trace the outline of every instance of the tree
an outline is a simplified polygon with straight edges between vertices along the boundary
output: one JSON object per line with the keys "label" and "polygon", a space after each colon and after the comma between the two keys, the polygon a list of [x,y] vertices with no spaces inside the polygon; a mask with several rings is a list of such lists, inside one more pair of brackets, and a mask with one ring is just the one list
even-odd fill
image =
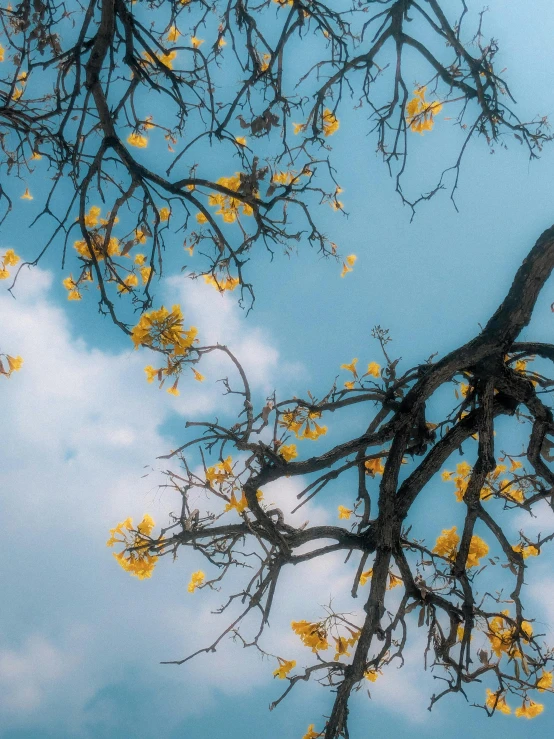
{"label": "tree", "polygon": [[[202,278],[218,292],[240,290],[240,302],[250,310],[256,293],[247,268],[262,244],[270,251],[307,242],[342,265],[342,277],[354,268],[355,254],[343,256],[318,223],[321,203],[343,212],[337,171],[329,143],[351,101],[363,112],[401,200],[412,210],[448,185],[454,199],[462,159],[472,139],[481,135],[492,148],[515,136],[534,158],[551,138],[546,119],[519,120],[508,85],[495,66],[498,43],[485,40],[482,13],[475,16],[461,0],[456,19],[440,0],[369,0],[338,11],[318,2],[217,3],[92,1],[86,6],[41,1],[1,9],[3,66],[1,143],[8,177],[0,191],[7,219],[20,184],[42,166],[53,182],[38,219],[51,229],[34,260],[23,264],[12,249],[5,252],[0,277],[9,279],[11,267],[37,264],[47,249],[60,251],[69,300],[83,300],[90,283],[99,289],[99,307],[139,346],[154,352],[145,374],[176,396],[181,373],[191,370],[200,382],[202,357],[215,351],[226,354],[237,379],[224,378],[225,394],[238,396],[240,409],[234,422],[189,423],[190,437],[166,458],[180,464],[166,473],[182,508],[157,534],[148,514],[136,527],[129,518],[112,529],[109,545],[124,544],[115,556],[123,568],[142,579],[151,576],[159,558],[189,546],[204,554],[211,575],[194,571],[188,590],[224,585],[228,572],[245,568],[244,585],[222,605],[223,615],[239,600],[245,607],[213,643],[198,651],[213,651],[228,634],[275,660],[275,675],[289,683],[274,707],[302,680],[317,679],[335,692],[328,720],[312,724],[305,737],[348,737],[348,701],[353,690],[376,679],[404,650],[417,614],[445,684],[430,703],[480,680],[488,687],[481,706],[487,713],[510,712],[508,700],[518,699],[517,715],[532,718],[543,710],[533,691],[551,691],[553,650],[544,646],[525,613],[521,595],[527,564],[554,535],[510,541],[504,523],[507,510],[531,510],[544,500],[554,506],[549,435],[554,435],[548,369],[554,346],[517,340],[554,265],[554,230],[547,230],[527,255],[500,307],[477,337],[436,361],[434,357],[405,371],[391,355],[388,332],[378,326],[372,332],[384,358],[359,371],[356,358],[340,367],[347,375],[319,397],[255,399],[242,366],[226,345],[203,346],[194,327],[187,327],[180,308],[155,307],[153,290],[176,233],[183,233],[185,250],[202,264],[190,277]],[[283,570],[341,550],[356,561],[351,597],[364,595],[363,618],[357,621],[331,607],[317,622],[295,621],[291,628],[314,655],[313,664],[295,672],[296,662],[268,651],[264,641]],[[337,507],[342,526],[292,526],[286,512],[263,502],[264,485],[288,477],[308,477],[299,507],[339,479],[352,486],[353,493]],[[407,194],[403,185],[412,138],[432,131],[442,110],[462,132],[461,147],[450,165],[421,193]],[[410,533],[414,507],[439,471],[466,512],[460,533],[447,520],[433,547]],[[323,417],[335,419],[354,406],[366,409],[368,429],[312,457],[308,443],[326,435]],[[495,440],[495,428],[505,415],[527,428],[527,448],[503,450]],[[480,589],[493,566],[513,577],[509,598]],[[209,495],[206,510],[192,509],[190,498],[197,488]],[[239,628],[252,612],[260,618],[258,630],[246,636]],[[5,375],[22,367],[22,358],[6,355]],[[444,387],[455,387],[455,403],[435,400]],[[481,632],[489,647],[475,651],[471,636]],[[465,455],[454,471],[443,468],[460,449]],[[413,91],[406,72],[421,80]],[[298,68],[299,49],[306,55],[305,67]],[[30,186],[20,197],[33,199]]]}

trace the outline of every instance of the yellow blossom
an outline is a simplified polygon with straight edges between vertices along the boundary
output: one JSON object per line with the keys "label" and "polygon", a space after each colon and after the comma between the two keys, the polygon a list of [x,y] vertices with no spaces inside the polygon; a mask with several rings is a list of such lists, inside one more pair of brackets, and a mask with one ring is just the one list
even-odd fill
{"label": "yellow blossom", "polygon": [[163,207],[159,209],[159,217],[161,222],[164,222],[168,220],[171,213],[170,209],[166,207]]}
{"label": "yellow blossom", "polygon": [[95,227],[98,223],[101,211],[100,207],[96,206],[91,206],[87,214],[85,214],[84,219],[85,227],[90,228]]}
{"label": "yellow blossom", "polygon": [[152,268],[150,266],[146,266],[139,269],[139,270],[143,284],[146,284],[150,278],[151,272],[152,272]]}
{"label": "yellow blossom", "polygon": [[10,274],[10,272],[6,269],[2,267],[1,269],[0,267],[0,280],[3,280],[9,278]]}
{"label": "yellow blossom", "polygon": [[521,543],[513,546],[512,549],[516,552],[520,553],[523,557],[525,559],[531,556],[538,556],[540,552],[536,546],[532,545],[525,545]]}
{"label": "yellow blossom", "polygon": [[344,637],[340,636],[334,639],[335,641],[335,646],[336,652],[334,658],[335,662],[342,656],[349,657],[350,653],[347,651],[349,644],[349,640]]}
{"label": "yellow blossom", "polygon": [[128,518],[110,530],[110,537],[106,545],[111,548],[115,543],[125,544],[124,550],[113,555],[123,569],[142,580],[151,577],[157,560],[155,555],[150,554],[149,549],[150,541],[145,537],[149,537],[155,524],[152,518],[147,513],[138,525],[135,533],[131,536],[133,529],[132,519]]}
{"label": "yellow blossom", "polygon": [[144,370],[147,376],[147,381],[148,383],[152,383],[154,379],[158,376],[159,370],[154,368],[150,365],[149,365],[144,368]]}
{"label": "yellow blossom", "polygon": [[364,572],[362,572],[359,579],[359,583],[362,587],[363,586],[367,583],[368,580],[372,578],[373,573],[373,569],[372,568]]}
{"label": "yellow blossom", "polygon": [[308,727],[306,734],[301,738],[304,739],[317,739],[322,736],[322,734],[315,731],[314,726],[316,725],[312,724],[311,723]]}
{"label": "yellow blossom", "polygon": [[196,215],[196,219],[198,223],[203,224],[207,223],[208,222],[208,218],[207,217],[204,213],[200,212],[199,211]]}
{"label": "yellow blossom", "polygon": [[380,366],[377,362],[372,362],[368,364],[366,375],[371,375],[377,378],[380,376]]}
{"label": "yellow blossom", "polygon": [[245,146],[247,145],[247,141],[245,137],[242,137],[238,136],[236,137],[235,138],[235,142],[241,146]]}
{"label": "yellow blossom", "polygon": [[272,674],[280,679],[285,679],[290,671],[296,666],[296,661],[294,660],[289,661],[278,658],[279,663],[279,667]]}
{"label": "yellow blossom", "polygon": [[137,132],[133,132],[127,137],[127,142],[131,145],[138,148],[146,148],[148,144],[148,139],[143,135]]}
{"label": "yellow blossom", "polygon": [[3,62],[5,58],[5,51],[4,47],[0,44],[0,62]]}
{"label": "yellow blossom", "polygon": [[353,512],[352,510],[345,507],[339,504],[338,509],[338,514],[339,519],[349,519]]}
{"label": "yellow blossom", "polygon": [[227,45],[227,44],[226,40],[222,37],[218,39],[218,47],[221,48]]}
{"label": "yellow blossom", "polygon": [[348,364],[344,364],[340,365],[340,368],[351,372],[354,376],[355,377],[357,377],[356,365],[359,359],[355,358],[350,362],[352,363]]}
{"label": "yellow blossom", "polygon": [[231,477],[233,472],[232,463],[232,457],[228,456],[225,460],[219,462],[215,465],[207,469],[206,474],[207,483],[212,484],[215,482],[219,484],[223,483],[227,478]]}
{"label": "yellow blossom", "polygon": [[384,466],[382,462],[382,458],[377,458],[371,459],[365,461],[364,465],[366,474],[373,476],[376,474],[382,475],[384,471]]}
{"label": "yellow blossom", "polygon": [[333,112],[326,108],[323,113],[322,119],[323,125],[323,132],[326,137],[334,134],[338,129],[340,124],[338,120],[333,113]]}
{"label": "yellow blossom", "polygon": [[24,193],[21,197],[21,199],[29,200],[33,200],[34,199],[30,192],[29,188],[26,188]]}
{"label": "yellow blossom", "polygon": [[306,129],[306,124],[293,123],[293,129],[294,135],[298,135],[298,134]]}
{"label": "yellow blossom", "polygon": [[171,394],[176,397],[180,395],[180,392],[177,387],[178,381],[177,379],[174,384],[169,388],[167,389],[167,393]]}
{"label": "yellow blossom", "polygon": [[344,387],[349,390],[350,390],[354,389],[355,383],[354,381],[347,381],[344,383]]}
{"label": "yellow blossom", "polygon": [[204,376],[196,370],[193,368],[191,368],[193,372],[194,375],[194,379],[197,381],[202,382],[205,380],[205,376]]}
{"label": "yellow blossom", "polygon": [[423,134],[425,131],[432,130],[434,123],[434,116],[442,110],[442,104],[437,101],[427,102],[425,98],[426,87],[419,87],[414,92],[414,96],[406,105],[406,121],[411,130]]}
{"label": "yellow blossom", "polygon": [[167,35],[167,40],[171,42],[176,42],[181,34],[180,32],[175,25],[172,25],[169,30],[168,34]]}
{"label": "yellow blossom", "polygon": [[507,715],[511,714],[511,709],[506,703],[504,694],[496,693],[487,688],[486,706],[492,710],[493,709]]}
{"label": "yellow blossom", "polygon": [[192,593],[204,582],[205,576],[204,572],[200,570],[195,572],[191,576],[191,580],[188,586],[188,592]]}
{"label": "yellow blossom", "polygon": [[118,284],[117,288],[119,292],[130,292],[131,288],[138,286],[138,277],[135,273],[131,273],[123,280],[123,284]]}
{"label": "yellow blossom", "polygon": [[6,355],[10,371],[11,372],[20,370],[22,366],[24,361],[21,356],[13,357],[9,355]]}
{"label": "yellow blossom", "polygon": [[515,709],[515,713],[516,717],[524,717],[528,719],[532,719],[542,713],[544,709],[544,706],[531,700],[524,701],[521,707]]}
{"label": "yellow blossom", "polygon": [[5,266],[13,266],[17,265],[20,260],[20,257],[16,255],[13,249],[8,249],[5,253],[3,259]]}
{"label": "yellow blossom", "polygon": [[542,674],[537,683],[537,688],[539,692],[543,692],[548,689],[552,687],[553,681],[553,673],[543,670]]}
{"label": "yellow blossom", "polygon": [[237,500],[234,491],[231,494],[229,503],[225,507],[225,512],[235,509],[238,513],[242,513],[248,506],[248,503],[244,491],[242,493],[240,500]]}
{"label": "yellow blossom", "polygon": [[191,39],[191,44],[193,48],[198,49],[204,42],[205,41],[194,36],[192,36]]}
{"label": "yellow blossom", "polygon": [[371,682],[375,682],[379,676],[379,672],[375,669],[374,668],[370,668],[370,669],[364,672],[364,678],[370,681]]}
{"label": "yellow blossom", "polygon": [[329,644],[327,640],[327,633],[322,623],[311,623],[303,620],[298,622],[291,622],[291,628],[300,638],[303,644],[311,648],[313,652],[324,651],[329,648]]}
{"label": "yellow blossom", "polygon": [[278,450],[279,453],[283,458],[286,462],[291,462],[290,461],[298,456],[297,449],[295,444],[290,444],[288,445],[281,445]]}
{"label": "yellow blossom", "polygon": [[356,255],[352,254],[347,256],[344,263],[342,268],[341,277],[343,277],[348,273],[353,271],[353,266],[357,259]]}

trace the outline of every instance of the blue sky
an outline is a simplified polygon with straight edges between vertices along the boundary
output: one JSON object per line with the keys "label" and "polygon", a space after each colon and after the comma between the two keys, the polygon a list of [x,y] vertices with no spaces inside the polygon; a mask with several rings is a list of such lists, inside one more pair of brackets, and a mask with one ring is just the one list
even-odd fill
{"label": "blue sky", "polygon": [[[177,504],[169,492],[158,489],[164,464],[155,458],[182,441],[184,420],[211,417],[221,411],[220,388],[214,381],[228,371],[217,359],[206,365],[207,382],[201,386],[190,380],[176,399],[143,382],[147,353],[137,353],[111,323],[97,315],[91,296],[80,304],[68,303],[57,259],[51,256],[19,282],[15,297],[0,291],[1,351],[25,356],[24,370],[0,385],[2,399],[0,507],[2,522],[0,589],[6,595],[0,613],[0,735],[1,739],[125,739],[132,736],[198,739],[298,738],[330,708],[331,694],[316,685],[301,685],[271,714],[266,709],[283,688],[270,677],[275,666],[233,643],[182,667],[158,665],[203,645],[225,624],[210,613],[221,603],[221,593],[185,592],[190,573],[202,564],[192,553],[160,562],[151,581],[137,581],[118,568],[105,546],[108,528],[129,515],[139,518],[147,511],[161,524]],[[501,301],[520,262],[539,234],[553,222],[552,178],[554,149],[548,147],[540,161],[529,163],[517,141],[491,155],[482,141],[470,147],[462,172],[456,213],[445,192],[420,208],[414,221],[400,202],[357,113],[345,106],[333,144],[348,219],[323,205],[322,219],[344,253],[359,256],[353,272],[340,280],[340,266],[302,245],[291,257],[277,255],[273,263],[261,252],[249,270],[256,287],[256,308],[247,318],[232,295],[218,296],[212,288],[181,278],[176,259],[173,275],[158,288],[159,303],[181,302],[187,317],[209,340],[225,340],[247,367],[259,400],[276,388],[282,396],[309,390],[321,394],[330,386],[342,362],[380,360],[369,332],[376,323],[391,329],[393,351],[405,367],[452,348],[473,336]],[[554,699],[545,697],[546,712],[532,723],[498,715],[491,720],[455,696],[426,711],[434,680],[423,671],[421,640],[416,628],[405,666],[371,685],[372,699],[362,690],[352,702],[352,738],[377,733],[385,737],[523,737],[554,732]],[[553,116],[554,11],[547,1],[524,4],[493,0],[486,24],[501,43],[502,61],[521,110]],[[336,557],[299,576],[287,575],[271,635],[290,654],[297,648],[287,626],[292,618],[309,618],[332,595],[339,599],[350,578]],[[433,132],[415,141],[409,183],[414,189],[429,172],[452,161],[459,136],[449,122],[438,120]],[[545,552],[529,574],[528,603],[554,642],[554,557]],[[23,203],[2,230],[0,249],[12,247],[25,257],[34,257],[42,232],[24,228],[38,201],[37,184],[33,204]],[[525,336],[551,341],[554,282],[548,282]],[[300,515],[314,522],[332,521],[343,491],[335,489]],[[301,484],[291,480],[270,493],[282,505],[291,503]],[[544,510],[528,530],[553,530],[554,515]],[[342,427],[337,426],[319,446],[338,440]],[[443,500],[435,510],[447,516],[449,507]]]}

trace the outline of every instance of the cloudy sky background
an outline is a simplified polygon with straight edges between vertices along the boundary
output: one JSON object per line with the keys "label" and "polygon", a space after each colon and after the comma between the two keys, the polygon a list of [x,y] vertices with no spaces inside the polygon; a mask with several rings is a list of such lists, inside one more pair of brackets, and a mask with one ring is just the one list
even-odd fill
{"label": "cloudy sky background", "polygon": [[[203,565],[191,552],[160,562],[151,580],[139,582],[118,568],[105,545],[108,529],[129,515],[139,520],[146,511],[162,524],[178,504],[171,492],[159,488],[165,463],[155,458],[182,442],[184,422],[222,413],[221,386],[214,381],[229,372],[218,359],[205,364],[206,383],[182,385],[179,399],[144,383],[143,366],[150,361],[145,352],[135,352],[114,326],[96,315],[92,297],[79,304],[67,303],[57,260],[49,256],[40,268],[22,276],[14,298],[0,292],[0,350],[25,357],[24,369],[0,386],[3,416],[1,425],[0,512],[2,523],[0,585],[0,738],[5,739],[114,739],[133,736],[232,739],[250,735],[265,739],[299,737],[329,709],[332,696],[319,686],[301,685],[271,714],[266,708],[285,685],[272,679],[273,664],[231,642],[181,667],[158,665],[209,643],[225,623],[212,613],[224,596],[206,590],[190,595],[185,591],[191,572]],[[175,275],[158,288],[159,303],[181,302],[187,318],[207,341],[225,340],[245,365],[259,399],[277,388],[281,397],[308,389],[320,394],[331,385],[340,364],[357,355],[361,363],[379,358],[369,330],[377,323],[389,328],[404,367],[449,350],[472,336],[502,300],[517,267],[540,233],[554,222],[552,186],[554,151],[551,146],[539,162],[529,163],[516,141],[491,156],[482,141],[471,146],[462,176],[457,214],[444,193],[420,209],[414,223],[393,193],[393,185],[362,131],[356,140],[357,118],[346,110],[333,142],[349,218],[327,213],[329,232],[345,252],[359,255],[354,272],[341,281],[336,263],[322,261],[307,246],[291,257],[277,257],[273,265],[262,253],[250,271],[257,288],[256,308],[247,318],[232,295],[220,297],[213,289]],[[416,630],[402,671],[393,667],[371,687],[371,701],[364,688],[352,702],[352,737],[360,739],[370,732],[386,736],[526,736],[525,731],[554,732],[554,698],[545,696],[546,711],[531,724],[498,715],[491,720],[456,696],[443,701],[429,714],[426,709],[435,685],[431,674],[423,672],[421,639]],[[553,115],[554,11],[547,1],[522,4],[494,0],[486,26],[501,42],[504,62],[521,110]],[[340,603],[352,580],[338,555],[285,575],[270,632],[272,650],[303,665],[306,657],[289,627],[290,619],[315,618],[330,597]],[[527,594],[530,610],[554,641],[554,557],[547,553],[531,564]],[[439,121],[434,132],[416,142],[416,173],[452,157],[458,135]],[[22,207],[33,217],[36,202],[21,205],[2,233],[0,246],[33,257],[42,233],[22,228]],[[554,322],[549,306],[554,298],[554,281],[548,282],[526,336],[551,342]],[[312,522],[336,521],[336,507],[343,499],[316,503],[301,513]],[[554,517],[546,509],[538,522],[512,518],[512,531],[554,531]],[[302,481],[292,480],[267,494],[282,505],[292,504]],[[340,428],[330,429],[330,437],[317,442],[322,448],[338,438]]]}

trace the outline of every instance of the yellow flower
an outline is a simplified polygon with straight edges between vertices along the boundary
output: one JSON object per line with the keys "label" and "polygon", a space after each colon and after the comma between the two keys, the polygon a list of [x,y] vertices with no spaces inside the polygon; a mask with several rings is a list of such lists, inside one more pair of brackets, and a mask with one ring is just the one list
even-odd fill
{"label": "yellow flower", "polygon": [[347,650],[349,644],[349,640],[341,636],[337,637],[339,638],[335,638],[335,646],[336,652],[334,658],[336,662],[340,657],[345,656],[349,658],[350,654]]}
{"label": "yellow flower", "polygon": [[197,381],[202,382],[205,380],[205,376],[204,376],[196,370],[193,368],[191,368],[193,372],[194,375],[194,379]]}
{"label": "yellow flower", "polygon": [[[117,288],[119,292],[130,292],[130,288],[138,286],[138,277],[135,273],[131,273],[124,279],[123,284],[118,284]],[[145,269],[150,269],[149,267]]]}
{"label": "yellow flower", "polygon": [[364,678],[365,678],[371,682],[375,682],[379,676],[379,672],[373,668],[371,668],[365,672],[364,673]]}
{"label": "yellow flower", "polygon": [[96,206],[91,206],[88,212],[84,217],[84,222],[87,228],[92,228],[98,224],[99,218],[101,211],[100,207]]}
{"label": "yellow flower", "polygon": [[205,41],[194,36],[192,36],[191,39],[191,44],[193,48],[198,49],[204,42]]}
{"label": "yellow flower", "polygon": [[368,364],[368,366],[366,374],[371,375],[377,378],[380,376],[380,366],[377,362],[372,362]]}
{"label": "yellow flower", "polygon": [[176,42],[181,34],[175,25],[172,25],[169,30],[168,34],[167,35],[167,40],[171,42]]}
{"label": "yellow flower", "polygon": [[542,674],[537,683],[537,688],[539,692],[543,692],[551,687],[553,683],[553,673],[543,670]]}
{"label": "yellow flower", "polygon": [[242,493],[241,499],[239,500],[236,499],[234,491],[231,494],[229,503],[225,507],[224,511],[227,512],[234,509],[239,513],[241,513],[248,507],[248,503],[244,491]]}
{"label": "yellow flower", "polygon": [[29,188],[26,188],[24,193],[21,197],[21,199],[29,200],[33,200],[34,199],[29,190]]}
{"label": "yellow flower", "polygon": [[160,221],[164,222],[168,220],[171,213],[170,209],[166,207],[163,207],[159,209],[159,215]]}
{"label": "yellow flower", "polygon": [[308,727],[306,734],[304,735],[302,739],[317,739],[322,736],[322,734],[315,731],[314,726],[316,725],[312,724],[311,723]]}
{"label": "yellow flower", "polygon": [[466,565],[469,568],[478,566],[481,558],[487,555],[489,551],[488,545],[477,535],[473,535],[470,544]]}
{"label": "yellow flower", "polygon": [[4,47],[0,44],[0,62],[3,62],[5,57],[5,51]]}
{"label": "yellow flower", "polygon": [[286,462],[290,462],[290,461],[298,456],[297,449],[295,444],[291,444],[289,445],[284,445],[280,446],[278,452],[283,458]]}
{"label": "yellow flower", "polygon": [[333,113],[329,109],[325,109],[323,113],[322,122],[323,120],[323,134],[327,137],[335,133],[338,129],[340,124],[338,120]]}
{"label": "yellow flower", "polygon": [[169,388],[167,389],[167,393],[171,394],[176,397],[180,395],[180,393],[177,386],[178,382],[178,380],[176,380],[174,384]]}
{"label": "yellow flower", "polygon": [[294,135],[298,135],[298,134],[306,129],[306,124],[293,123],[293,129]]}
{"label": "yellow flower", "polygon": [[241,137],[237,136],[235,139],[236,143],[240,145],[241,146],[245,146],[247,145],[247,141],[245,137]]}
{"label": "yellow flower", "polygon": [[188,592],[192,593],[204,582],[205,576],[204,572],[200,571],[193,572],[191,576],[191,580],[188,586]]}
{"label": "yellow flower", "polygon": [[344,369],[351,372],[354,376],[355,377],[357,377],[356,365],[359,359],[355,358],[354,358],[350,364],[344,364],[340,365],[340,369]]}
{"label": "yellow flower", "polygon": [[296,665],[296,661],[294,660],[288,661],[278,658],[279,662],[279,667],[272,674],[280,679],[285,679],[288,674]]}
{"label": "yellow flower", "polygon": [[145,264],[146,260],[146,256],[143,254],[138,253],[140,254],[136,254],[134,259],[134,263],[139,266],[143,266]]}
{"label": "yellow flower", "polygon": [[22,366],[24,361],[21,356],[13,357],[9,355],[6,355],[9,367],[11,372],[20,370]]}
{"label": "yellow flower", "polygon": [[154,368],[150,365],[149,365],[144,368],[144,370],[147,376],[147,381],[148,383],[152,383],[154,379],[158,376],[159,370]]}
{"label": "yellow flower", "polygon": [[5,266],[15,266],[20,261],[20,257],[16,255],[13,249],[8,249],[5,253],[3,259]]}
{"label": "yellow flower", "polygon": [[515,712],[516,717],[524,717],[528,719],[531,719],[542,713],[544,709],[544,706],[531,700],[528,701],[524,700],[522,706],[516,709]]}
{"label": "yellow flower", "polygon": [[448,481],[452,479],[453,472],[452,472],[445,470],[441,473],[441,476],[444,481]]}
{"label": "yellow flower", "polygon": [[435,546],[432,551],[441,556],[451,559],[455,557],[456,550],[459,543],[460,539],[456,532],[457,527],[455,526],[448,530],[443,530],[441,534],[437,539]]}
{"label": "yellow flower", "polygon": [[208,222],[207,216],[203,214],[205,213],[199,212],[196,215],[196,219],[199,224],[204,224]]}
{"label": "yellow flower", "polygon": [[401,577],[395,575],[391,572],[389,572],[389,584],[387,589],[391,590],[394,588],[403,584],[403,581]]}
{"label": "yellow flower", "polygon": [[151,577],[156,563],[156,556],[149,553],[149,540],[144,537],[149,537],[155,524],[152,518],[147,513],[138,525],[136,532],[131,536],[133,529],[132,519],[128,518],[110,530],[110,536],[106,546],[111,547],[116,543],[125,544],[124,550],[113,555],[123,569],[142,580]]}
{"label": "yellow flower", "polygon": [[374,459],[370,459],[365,461],[364,465],[366,474],[370,474],[372,477],[376,474],[382,475],[384,471],[384,466],[381,460],[383,458],[376,458]]}
{"label": "yellow flower", "polygon": [[368,580],[372,578],[373,572],[372,568],[364,572],[362,572],[359,579],[359,583],[362,587],[363,586],[367,583]]}
{"label": "yellow flower", "polygon": [[414,92],[414,97],[406,104],[406,121],[411,130],[422,134],[428,130],[432,130],[434,123],[434,116],[442,110],[442,104],[437,101],[429,102],[425,100],[426,87],[419,87]]}
{"label": "yellow flower", "polygon": [[347,381],[344,383],[344,387],[349,390],[350,390],[354,389],[355,383],[354,381]]}
{"label": "yellow flower", "polygon": [[227,45],[227,44],[226,40],[222,37],[218,39],[218,47],[221,48]]}
{"label": "yellow flower", "polygon": [[353,512],[353,511],[339,504],[338,509],[338,514],[339,519],[349,519]]}
{"label": "yellow flower", "polygon": [[486,706],[492,710],[493,709],[507,715],[511,714],[511,709],[506,703],[504,694],[496,693],[487,688]]}
{"label": "yellow flower", "polygon": [[150,266],[146,266],[139,269],[139,270],[143,284],[146,284],[150,278],[151,272],[152,272],[152,268]]}
{"label": "yellow flower", "polygon": [[3,268],[0,268],[0,280],[6,279],[9,278],[10,274],[10,273],[7,269]]}
{"label": "yellow flower", "polygon": [[322,623],[311,623],[303,620],[298,622],[291,622],[291,628],[300,638],[303,644],[311,648],[314,653],[327,650],[329,646],[327,639],[327,633]]}
{"label": "yellow flower", "polygon": [[127,142],[131,145],[138,148],[146,148],[148,144],[148,139],[143,135],[137,132],[133,132],[127,137]]}
{"label": "yellow flower", "polygon": [[209,484],[217,483],[221,484],[233,474],[232,461],[232,457],[228,456],[226,459],[207,469],[206,474],[206,479]]}

